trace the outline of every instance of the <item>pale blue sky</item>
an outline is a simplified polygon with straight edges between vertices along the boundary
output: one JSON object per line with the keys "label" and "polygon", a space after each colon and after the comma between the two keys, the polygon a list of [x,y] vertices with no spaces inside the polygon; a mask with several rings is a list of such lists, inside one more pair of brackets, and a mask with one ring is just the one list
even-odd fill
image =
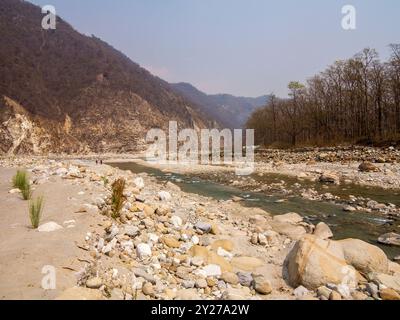
{"label": "pale blue sky", "polygon": [[[123,52],[133,60],[165,80],[172,82],[189,82],[208,93],[228,93],[239,95],[255,96],[273,92],[281,96],[286,96],[288,82],[294,80],[304,81],[338,59],[348,58],[365,47],[369,46],[377,49],[383,58],[388,57],[388,43],[400,43],[400,0],[191,0],[30,0],[39,5],[51,4],[55,6],[58,14],[66,20],[76,29],[85,34],[94,34]],[[341,28],[342,6],[348,4],[354,5],[357,11],[357,31],[346,31]]]}

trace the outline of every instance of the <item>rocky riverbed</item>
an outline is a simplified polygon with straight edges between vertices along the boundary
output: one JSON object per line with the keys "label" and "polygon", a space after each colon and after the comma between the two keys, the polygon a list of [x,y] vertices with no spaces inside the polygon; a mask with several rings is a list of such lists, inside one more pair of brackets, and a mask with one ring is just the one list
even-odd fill
{"label": "rocky riverbed", "polygon": [[[181,191],[178,186],[170,182],[162,183],[144,173],[138,174],[85,160],[50,160],[43,158],[5,158],[0,161],[2,178],[0,192],[4,200],[1,204],[2,228],[7,230],[1,237],[0,261],[2,273],[0,277],[0,293],[3,298],[64,299],[245,299],[358,299],[400,299],[400,265],[389,260],[381,249],[358,239],[330,240],[333,234],[325,223],[314,225],[295,213],[273,216],[261,209],[243,207],[236,199],[221,201]],[[46,205],[39,230],[31,230],[25,203],[17,192],[11,192],[11,178],[17,167],[29,169],[35,196],[44,193]],[[120,177],[126,180],[125,202],[120,216],[116,219],[110,217],[111,183]],[[42,265],[53,265],[57,271],[57,287],[53,290],[41,289]],[[397,239],[392,235],[386,239]]]}

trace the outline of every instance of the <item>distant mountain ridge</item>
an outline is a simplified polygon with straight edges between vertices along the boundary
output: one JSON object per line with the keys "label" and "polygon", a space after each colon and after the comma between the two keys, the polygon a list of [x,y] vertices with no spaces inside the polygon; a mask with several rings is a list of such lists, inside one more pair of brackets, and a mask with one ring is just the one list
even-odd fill
{"label": "distant mountain ridge", "polygon": [[21,0],[0,0],[0,153],[34,153],[65,152],[69,153],[100,152],[125,152],[137,149],[144,145],[145,133],[151,128],[167,128],[169,120],[176,120],[181,127],[201,128],[210,126],[213,122],[205,114],[201,115],[191,103],[173,90],[168,83],[154,76],[114,48],[96,37],[88,37],[77,32],[58,16],[56,30],[44,30],[41,26],[43,15],[40,7]]}
{"label": "distant mountain ridge", "polygon": [[253,98],[251,97],[239,97],[228,94],[211,94],[209,95],[199,90],[189,83],[182,82],[171,84],[172,88],[178,93],[184,96],[194,104],[198,111],[208,115],[213,118],[222,126],[228,128],[240,128],[244,127],[246,122],[251,114],[257,109],[266,105],[269,100],[269,96],[265,95]]}

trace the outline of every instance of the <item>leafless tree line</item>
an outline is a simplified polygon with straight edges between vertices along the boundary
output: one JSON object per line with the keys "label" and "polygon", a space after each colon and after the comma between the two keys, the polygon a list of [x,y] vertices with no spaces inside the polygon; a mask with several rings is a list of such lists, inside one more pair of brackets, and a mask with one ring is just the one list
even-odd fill
{"label": "leafless tree line", "polygon": [[290,94],[288,99],[279,99],[272,95],[268,104],[252,114],[247,123],[247,127],[255,129],[256,144],[282,146],[313,145],[326,145],[346,142],[357,143],[377,142],[391,139],[400,140],[400,44],[391,44],[390,48],[391,52],[390,58],[385,62],[380,61],[377,52],[373,49],[367,48],[350,59],[337,61],[323,72],[309,79],[306,85],[296,82],[289,83]]}

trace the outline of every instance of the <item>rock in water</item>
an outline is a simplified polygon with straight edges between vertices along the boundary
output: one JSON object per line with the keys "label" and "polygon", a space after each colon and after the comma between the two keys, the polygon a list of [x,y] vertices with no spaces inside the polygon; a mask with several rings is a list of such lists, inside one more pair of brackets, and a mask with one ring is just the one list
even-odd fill
{"label": "rock in water", "polygon": [[346,262],[351,265],[360,272],[364,274],[367,274],[371,272],[388,273],[388,260],[386,254],[379,248],[363,241],[358,239],[346,239],[338,241],[342,246]]}
{"label": "rock in water", "polygon": [[327,224],[323,222],[321,222],[317,224],[314,231],[314,235],[319,238],[324,240],[333,237],[333,234],[331,230]]}
{"label": "rock in water", "polygon": [[49,222],[44,224],[43,224],[38,227],[38,231],[41,232],[52,232],[64,228],[55,222]]}
{"label": "rock in water", "polygon": [[295,224],[299,223],[303,221],[303,219],[299,214],[292,212],[290,213],[289,213],[281,215],[277,215],[273,217],[273,220],[279,222]]}
{"label": "rock in water", "polygon": [[340,180],[338,176],[336,174],[329,172],[323,172],[319,178],[319,181],[322,183],[326,183],[339,184]]}
{"label": "rock in water", "polygon": [[374,165],[370,162],[366,162],[368,161],[361,163],[358,168],[360,172],[378,172],[380,171],[379,168]]}
{"label": "rock in water", "polygon": [[400,234],[398,234],[391,232],[393,233],[389,233],[382,235],[378,238],[378,242],[384,244],[391,245],[400,246]]}
{"label": "rock in water", "polygon": [[320,239],[312,235],[305,235],[302,239],[298,241],[288,255],[285,262],[289,284],[294,287],[302,285],[309,289],[315,289],[328,283],[339,284],[345,281],[356,283],[356,274],[354,269],[346,263],[342,247],[341,245],[333,241]]}

